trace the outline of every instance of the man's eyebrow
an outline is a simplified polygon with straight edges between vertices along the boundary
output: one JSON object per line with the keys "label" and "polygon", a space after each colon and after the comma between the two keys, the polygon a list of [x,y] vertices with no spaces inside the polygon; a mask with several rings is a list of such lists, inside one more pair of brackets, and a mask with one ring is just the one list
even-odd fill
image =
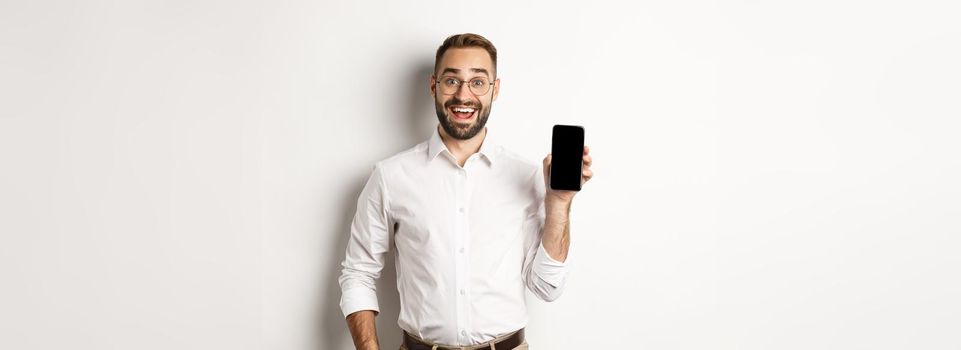
{"label": "man's eyebrow", "polygon": [[[489,78],[490,74],[487,69],[481,68],[471,68],[470,71],[474,73],[482,73],[488,76]],[[448,73],[452,73],[456,74],[461,72],[461,70],[455,68],[445,67],[442,72],[442,74]]]}
{"label": "man's eyebrow", "polygon": [[471,68],[471,71],[475,73],[482,73],[488,76],[489,78],[490,74],[486,69],[482,68]]}

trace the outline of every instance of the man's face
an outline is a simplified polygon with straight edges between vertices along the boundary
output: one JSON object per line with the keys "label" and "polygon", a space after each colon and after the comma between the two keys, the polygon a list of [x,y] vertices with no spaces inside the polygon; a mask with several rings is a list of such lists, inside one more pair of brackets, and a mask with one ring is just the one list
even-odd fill
{"label": "man's face", "polygon": [[[435,107],[438,119],[445,132],[454,138],[464,140],[472,138],[478,134],[485,126],[490,113],[492,103],[497,97],[499,90],[499,79],[495,79],[495,73],[492,60],[484,48],[471,47],[469,48],[452,48],[445,52],[440,61],[436,70],[430,80],[430,87],[431,93],[435,100]],[[481,94],[475,94],[486,81],[495,83],[486,87],[487,91]],[[452,89],[444,86],[452,81],[460,81],[465,83]]]}

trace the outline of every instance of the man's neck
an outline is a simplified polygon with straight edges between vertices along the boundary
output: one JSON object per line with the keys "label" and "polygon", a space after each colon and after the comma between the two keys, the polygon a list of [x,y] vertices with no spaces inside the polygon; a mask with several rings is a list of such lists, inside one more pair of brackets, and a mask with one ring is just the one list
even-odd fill
{"label": "man's neck", "polygon": [[457,161],[458,165],[463,167],[467,160],[472,154],[477,153],[486,137],[487,129],[486,127],[473,137],[469,139],[463,140],[457,139],[447,134],[445,130],[438,125],[438,128],[441,140]]}

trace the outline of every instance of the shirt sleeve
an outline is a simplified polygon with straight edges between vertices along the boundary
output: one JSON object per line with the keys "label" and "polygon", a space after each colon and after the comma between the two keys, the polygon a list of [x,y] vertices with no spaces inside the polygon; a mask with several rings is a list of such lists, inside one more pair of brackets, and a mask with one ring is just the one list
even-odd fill
{"label": "shirt sleeve", "polygon": [[374,169],[358,199],[356,211],[349,229],[349,236],[339,282],[342,293],[340,306],[345,317],[354,312],[365,310],[380,312],[376,294],[376,282],[384,265],[384,260],[390,246],[390,237],[389,200],[383,174],[383,167],[379,162]]}
{"label": "shirt sleeve", "polygon": [[548,302],[553,301],[560,297],[564,289],[570,264],[574,251],[574,245],[572,241],[568,253],[568,258],[561,262],[551,258],[543,246],[542,241],[545,218],[544,198],[546,189],[542,170],[538,169],[533,176],[533,183],[530,187],[532,191],[531,195],[532,201],[529,207],[527,218],[524,225],[527,247],[527,254],[525,258],[524,277],[527,288],[540,299]]}
{"label": "shirt sleeve", "polygon": [[569,267],[569,263],[573,250],[573,245],[569,248],[568,259],[564,262],[560,262],[550,257],[544,248],[539,242],[528,279],[528,289],[532,291],[539,299],[550,302],[559,298],[563,292],[567,277]]}

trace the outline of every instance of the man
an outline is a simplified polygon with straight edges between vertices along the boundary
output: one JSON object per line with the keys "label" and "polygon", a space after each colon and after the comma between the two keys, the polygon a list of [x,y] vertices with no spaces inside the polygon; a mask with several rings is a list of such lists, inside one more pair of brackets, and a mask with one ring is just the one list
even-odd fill
{"label": "man", "polygon": [[[357,211],[351,225],[342,274],[339,280],[342,290],[341,306],[357,349],[379,349],[374,318],[378,310],[375,286],[389,249],[394,246],[398,288],[401,305],[398,324],[404,331],[402,350],[459,348],[470,349],[528,349],[522,333],[526,323],[525,287],[541,299],[549,302],[559,297],[564,287],[570,243],[569,211],[575,192],[550,190],[547,184],[551,159],[549,154],[540,165],[527,161],[488,140],[486,123],[501,86],[496,71],[496,49],[488,40],[474,33],[449,36],[437,50],[434,72],[429,81],[439,123],[430,140],[377,163],[357,202]],[[584,147],[582,183],[592,178],[591,158]]]}

